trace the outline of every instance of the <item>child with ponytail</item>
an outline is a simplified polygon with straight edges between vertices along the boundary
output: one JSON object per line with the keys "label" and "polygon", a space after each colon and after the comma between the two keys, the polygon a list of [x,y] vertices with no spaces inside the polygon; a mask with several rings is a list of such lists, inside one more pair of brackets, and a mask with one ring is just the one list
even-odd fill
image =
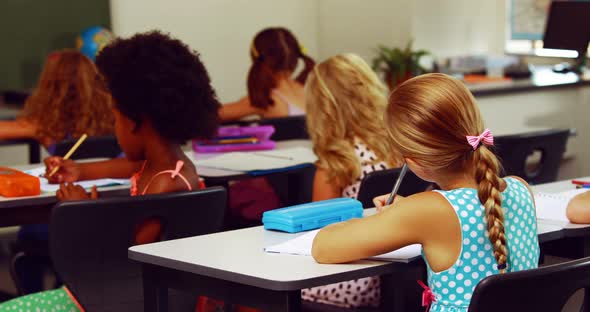
{"label": "child with ponytail", "polygon": [[404,198],[397,198],[393,205],[382,207],[386,194],[375,199],[376,206],[383,208],[381,212],[372,216],[332,225],[323,229],[315,238],[312,253],[317,262],[324,263],[343,263],[365,258],[417,243],[422,245],[424,259],[427,265],[428,286],[422,284],[429,299],[430,311],[467,311],[473,291],[478,282],[488,275],[537,268],[539,252],[534,201],[526,182],[517,177],[500,177],[501,168],[498,160],[491,150],[493,139],[491,131],[485,128],[474,98],[467,88],[458,80],[442,74],[428,74],[406,81],[391,94],[385,119],[391,142],[414,173],[423,179],[437,184],[441,190],[420,193]]}
{"label": "child with ponytail", "polygon": [[[307,55],[304,48],[299,43],[294,35],[286,28],[277,27],[264,29],[255,36],[250,47],[250,55],[253,62],[248,75],[247,82],[248,95],[236,102],[223,105],[220,109],[219,114],[222,121],[237,120],[248,115],[257,115],[263,118],[270,118],[303,115],[305,111],[305,104],[303,87],[309,73],[315,64],[312,58]],[[304,67],[294,79],[293,76],[300,60],[304,61]]]}

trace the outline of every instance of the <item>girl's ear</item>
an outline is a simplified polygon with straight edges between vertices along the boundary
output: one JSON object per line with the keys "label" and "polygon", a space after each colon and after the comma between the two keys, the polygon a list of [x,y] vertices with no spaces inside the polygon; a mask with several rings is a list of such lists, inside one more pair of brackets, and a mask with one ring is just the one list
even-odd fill
{"label": "girl's ear", "polygon": [[409,169],[415,174],[422,179],[428,181],[430,181],[430,176],[429,172],[422,167],[415,161],[412,158],[404,157],[404,160],[407,164]]}
{"label": "girl's ear", "polygon": [[416,167],[417,165],[415,161],[411,158],[407,157],[404,157],[404,161],[408,164],[408,166],[412,167]]}

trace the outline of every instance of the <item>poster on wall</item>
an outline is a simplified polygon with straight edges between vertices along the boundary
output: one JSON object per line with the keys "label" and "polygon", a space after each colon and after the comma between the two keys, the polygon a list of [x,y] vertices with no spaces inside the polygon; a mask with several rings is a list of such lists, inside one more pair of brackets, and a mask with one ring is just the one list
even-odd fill
{"label": "poster on wall", "polygon": [[510,0],[511,35],[511,39],[516,40],[542,40],[551,0]]}

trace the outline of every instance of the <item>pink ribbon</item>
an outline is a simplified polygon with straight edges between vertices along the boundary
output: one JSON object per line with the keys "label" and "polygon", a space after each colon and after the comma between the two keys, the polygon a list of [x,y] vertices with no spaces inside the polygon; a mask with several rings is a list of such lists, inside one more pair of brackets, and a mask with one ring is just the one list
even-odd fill
{"label": "pink ribbon", "polygon": [[422,295],[422,306],[427,308],[426,309],[425,311],[428,311],[432,303],[436,301],[435,297],[430,288],[426,285],[420,280],[417,280],[417,283],[424,289]]}
{"label": "pink ribbon", "polygon": [[482,142],[487,145],[493,145],[494,143],[494,139],[492,134],[490,130],[489,129],[485,129],[479,136],[466,136],[466,138],[468,142],[473,148],[473,150],[476,150],[480,143]]}

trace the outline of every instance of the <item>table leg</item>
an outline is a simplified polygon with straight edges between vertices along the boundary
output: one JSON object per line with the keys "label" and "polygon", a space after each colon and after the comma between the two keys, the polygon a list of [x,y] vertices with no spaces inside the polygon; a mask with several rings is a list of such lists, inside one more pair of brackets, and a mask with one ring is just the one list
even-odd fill
{"label": "table leg", "polygon": [[270,307],[269,307],[268,311],[273,312],[281,312],[285,311],[290,312],[301,312],[301,291],[287,291],[282,293],[280,300],[274,304]]}
{"label": "table leg", "polygon": [[40,144],[34,140],[28,143],[29,151],[29,163],[31,164],[40,163],[40,157],[41,153],[40,148]]}
{"label": "table leg", "polygon": [[381,301],[380,303],[381,311],[398,311],[413,312],[424,311],[420,304],[422,291],[416,281],[419,280],[426,282],[426,269],[423,260],[406,266],[401,270],[380,276],[381,284]]}
{"label": "table leg", "polygon": [[144,311],[145,312],[168,312],[168,291],[167,287],[158,286],[158,284],[152,271],[154,269],[147,267],[145,264],[142,268],[143,274],[142,273],[143,283]]}
{"label": "table leg", "polygon": [[312,195],[312,189],[313,181],[315,173],[315,166],[310,166],[300,170],[287,174],[287,184],[288,188],[287,197],[288,205],[294,205],[304,203],[311,201]]}

